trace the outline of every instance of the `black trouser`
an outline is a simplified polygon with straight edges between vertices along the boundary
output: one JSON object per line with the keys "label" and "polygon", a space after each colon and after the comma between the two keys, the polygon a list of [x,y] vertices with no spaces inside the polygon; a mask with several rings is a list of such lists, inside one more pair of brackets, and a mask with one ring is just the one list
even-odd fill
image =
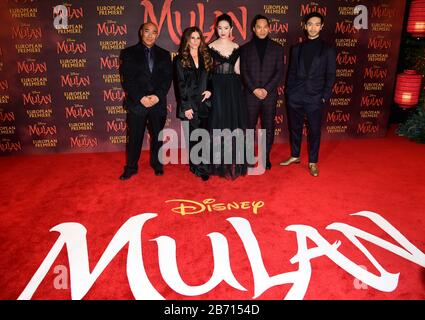
{"label": "black trouser", "polygon": [[150,165],[155,170],[159,170],[163,169],[163,165],[159,160],[160,156],[162,160],[162,155],[159,155],[159,151],[164,141],[158,141],[159,133],[164,127],[166,119],[166,116],[160,115],[154,110],[149,110],[141,115],[137,115],[131,112],[128,113],[127,118],[129,137],[127,148],[127,163],[124,170],[131,172],[136,172],[138,169],[138,163],[142,148],[145,130],[147,126],[150,134]]}
{"label": "black trouser", "polygon": [[321,127],[323,106],[320,102],[315,104],[307,103],[301,103],[290,101],[288,101],[288,106],[287,110],[288,112],[289,126],[291,145],[291,156],[296,158],[300,157],[300,151],[302,139],[304,120],[306,115],[309,127],[308,134],[309,163],[317,163],[320,145],[321,135]]}
{"label": "black trouser", "polygon": [[[205,175],[209,173],[209,154],[202,154],[202,155],[198,153],[197,157],[204,159],[198,164],[194,164],[190,156],[193,147],[201,141],[201,137],[198,137],[195,141],[188,140],[192,134],[195,129],[202,129],[208,132],[208,118],[204,117],[198,118],[200,117],[195,117],[189,121],[189,137],[186,137],[186,141],[189,141],[189,159],[190,169],[194,174],[198,176]],[[207,141],[203,141],[203,143],[208,143]],[[207,149],[209,148],[209,144],[207,144]]]}
{"label": "black trouser", "polygon": [[265,102],[260,100],[254,100],[250,98],[247,103],[248,113],[248,127],[255,130],[259,115],[261,119],[261,128],[266,130],[266,159],[268,163],[270,160],[270,154],[272,146],[274,141],[275,131],[276,102],[277,101],[270,101]]}

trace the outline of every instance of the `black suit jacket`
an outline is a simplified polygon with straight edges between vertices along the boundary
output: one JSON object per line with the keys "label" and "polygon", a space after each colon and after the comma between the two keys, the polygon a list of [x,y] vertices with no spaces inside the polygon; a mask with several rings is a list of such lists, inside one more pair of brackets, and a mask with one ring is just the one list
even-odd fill
{"label": "black suit jacket", "polygon": [[277,88],[279,84],[283,79],[284,73],[284,56],[283,47],[271,39],[268,39],[267,43],[265,56],[262,65],[261,63],[254,40],[252,40],[245,44],[241,47],[240,64],[241,77],[243,82],[246,93],[249,96],[255,97],[252,92],[257,88],[263,88],[267,90],[268,94],[264,102],[272,101],[277,99]]}
{"label": "black suit jacket", "polygon": [[183,68],[181,61],[181,57],[177,56],[175,59],[175,63],[177,90],[177,101],[178,105],[177,112],[177,117],[183,120],[187,120],[184,114],[188,109],[193,109],[195,116],[207,117],[209,102],[207,99],[204,103],[201,102],[203,98],[201,95],[206,90],[212,91],[209,88],[209,72],[205,69],[203,61],[201,56],[199,56],[199,68],[197,71],[193,59],[190,59],[191,63],[191,68]]}
{"label": "black suit jacket", "polygon": [[325,43],[323,40],[320,39],[320,49],[314,56],[308,75],[306,72],[304,62],[302,56],[302,51],[305,43],[295,45],[292,49],[289,68],[288,77],[286,88],[286,94],[289,100],[306,101],[314,103],[319,103],[323,99],[327,100],[331,97],[332,89],[336,75],[336,53],[335,48]]}
{"label": "black suit jacket", "polygon": [[154,64],[152,74],[150,71],[142,43],[139,43],[135,45],[122,50],[120,59],[121,63],[120,70],[123,89],[127,93],[124,102],[124,107],[130,112],[141,115],[148,112],[148,108],[144,107],[140,102],[142,97],[153,94],[159,97],[159,103],[150,108],[152,111],[165,116],[167,113],[166,103],[167,105],[166,97],[171,85],[172,79],[172,63],[170,53],[166,50],[155,45],[151,48],[154,50]]}

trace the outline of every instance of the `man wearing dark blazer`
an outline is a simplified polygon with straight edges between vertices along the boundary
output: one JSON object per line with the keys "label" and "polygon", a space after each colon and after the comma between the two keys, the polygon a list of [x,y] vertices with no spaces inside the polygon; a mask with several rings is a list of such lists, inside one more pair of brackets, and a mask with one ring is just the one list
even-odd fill
{"label": "man wearing dark blazer", "polygon": [[163,175],[163,166],[159,152],[163,142],[159,140],[159,134],[164,127],[167,113],[166,102],[166,97],[172,82],[172,63],[170,53],[164,49],[157,46],[155,42],[158,36],[158,27],[154,24],[149,22],[143,24],[139,30],[140,43],[123,50],[121,54],[121,63],[120,70],[123,88],[126,93],[124,105],[128,112],[127,117],[129,136],[127,148],[127,159],[123,174],[119,177],[125,181],[138,172],[138,162],[140,157],[146,126],[150,131],[150,164],[157,176]]}
{"label": "man wearing dark blazer", "polygon": [[283,47],[268,37],[270,31],[268,18],[261,15],[256,15],[252,21],[253,39],[241,47],[240,65],[242,81],[243,81],[248,113],[248,128],[255,130],[259,115],[261,118],[261,128],[266,130],[266,169],[271,170],[270,153],[274,139],[276,107],[278,94],[276,89],[283,79],[284,73],[284,58]]}
{"label": "man wearing dark blazer", "polygon": [[325,105],[331,96],[336,73],[336,55],[335,48],[324,42],[320,37],[320,32],[324,25],[324,21],[323,16],[316,12],[312,12],[304,17],[304,27],[307,34],[307,40],[293,47],[291,54],[286,89],[291,145],[291,157],[279,164],[283,166],[287,166],[296,163],[300,163],[300,151],[304,120],[306,115],[309,127],[308,135],[309,155],[309,171],[311,175],[317,177],[319,173],[318,166],[318,158],[321,134],[322,113]]}

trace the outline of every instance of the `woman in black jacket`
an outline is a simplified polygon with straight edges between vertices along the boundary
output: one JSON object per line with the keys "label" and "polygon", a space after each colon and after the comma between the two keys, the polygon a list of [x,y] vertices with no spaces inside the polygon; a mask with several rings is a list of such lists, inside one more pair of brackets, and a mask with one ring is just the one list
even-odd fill
{"label": "woman in black jacket", "polygon": [[[189,141],[189,153],[195,145],[201,141],[200,137],[191,141],[190,137],[195,129],[203,129],[204,136],[208,131],[208,117],[210,105],[209,99],[212,92],[208,90],[209,82],[209,72],[212,68],[212,59],[200,29],[194,26],[184,30],[179,49],[179,54],[176,59],[176,72],[178,111],[177,116],[183,121],[189,121],[189,137],[186,135],[186,141]],[[208,180],[209,176],[209,158],[210,145],[209,140],[202,142],[206,145],[201,149],[201,153],[189,154],[189,158],[190,170],[204,181]]]}

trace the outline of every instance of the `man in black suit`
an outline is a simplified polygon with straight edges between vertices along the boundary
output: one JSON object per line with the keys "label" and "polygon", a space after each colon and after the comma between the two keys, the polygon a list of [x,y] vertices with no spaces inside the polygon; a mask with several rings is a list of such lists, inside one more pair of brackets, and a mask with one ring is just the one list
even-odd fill
{"label": "man in black suit", "polygon": [[312,176],[318,176],[319,172],[317,164],[320,144],[322,115],[323,109],[331,96],[336,73],[336,55],[335,48],[324,42],[320,37],[320,32],[324,25],[324,21],[323,16],[316,12],[312,12],[304,17],[304,27],[307,34],[307,40],[293,47],[291,54],[286,91],[291,143],[291,157],[279,164],[283,166],[287,166],[296,163],[300,163],[300,151],[304,120],[306,115],[309,127],[308,135],[309,149],[309,171]]}
{"label": "man in black suit", "polygon": [[158,36],[158,27],[154,24],[149,22],[143,24],[139,30],[140,43],[122,50],[121,59],[122,63],[120,68],[122,79],[122,85],[126,95],[124,106],[128,111],[127,119],[129,134],[129,139],[127,147],[127,161],[123,173],[120,177],[121,180],[126,180],[138,172],[138,162],[140,157],[143,141],[144,133],[147,125],[150,133],[150,164],[157,176],[163,175],[163,166],[159,152],[163,142],[159,140],[159,134],[164,127],[167,113],[166,102],[166,97],[172,82],[172,63],[170,53],[164,49],[157,46],[155,42]]}
{"label": "man in black suit", "polygon": [[252,21],[253,39],[241,47],[240,65],[241,75],[244,87],[248,112],[248,128],[255,130],[259,115],[261,118],[261,128],[266,130],[266,169],[271,170],[270,153],[274,139],[275,123],[277,96],[277,87],[283,79],[284,71],[284,58],[283,47],[268,37],[270,31],[268,18],[261,15],[256,15]]}

